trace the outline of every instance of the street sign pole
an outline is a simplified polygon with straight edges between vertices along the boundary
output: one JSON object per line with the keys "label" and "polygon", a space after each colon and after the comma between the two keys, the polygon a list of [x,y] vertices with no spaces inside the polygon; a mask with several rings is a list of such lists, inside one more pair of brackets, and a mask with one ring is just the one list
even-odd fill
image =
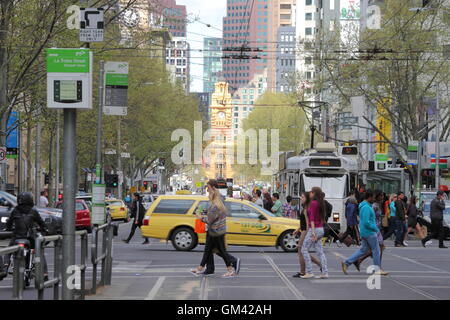
{"label": "street sign pole", "polygon": [[122,182],[120,177],[122,168],[121,161],[122,154],[121,153],[121,126],[122,120],[121,122],[121,117],[119,117],[118,126],[118,153],[117,151],[118,157],[117,170],[119,175],[118,192],[118,199],[122,199]]}
{"label": "street sign pole", "polygon": [[438,191],[439,190],[440,184],[440,135],[439,124],[440,126],[439,119],[439,84],[436,84],[436,111],[435,115],[436,131],[436,167],[435,172],[436,174],[435,187]]}
{"label": "street sign pole", "polygon": [[62,256],[62,300],[73,300],[74,296],[73,288],[69,287],[70,281],[69,277],[73,274],[71,271],[75,262],[75,221],[74,217],[75,209],[76,177],[76,119],[77,113],[76,109],[64,109],[64,157],[63,161],[64,181],[63,224]]}
{"label": "street sign pole", "polygon": [[103,60],[100,63],[99,91],[99,105],[98,109],[97,130],[97,134],[96,157],[96,184],[101,184],[103,181],[102,158],[102,124],[103,104],[104,100],[103,96],[104,92],[104,74],[105,70],[104,66],[105,64]]}

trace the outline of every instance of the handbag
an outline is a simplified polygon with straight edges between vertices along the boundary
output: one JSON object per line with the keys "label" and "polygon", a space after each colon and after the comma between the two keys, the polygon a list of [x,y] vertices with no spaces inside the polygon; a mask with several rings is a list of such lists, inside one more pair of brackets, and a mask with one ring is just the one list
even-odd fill
{"label": "handbag", "polygon": [[[345,244],[348,248],[349,247],[353,244],[353,238],[349,235],[347,235],[341,242]],[[338,234],[327,224],[328,228],[339,238],[337,239],[341,239],[344,233],[340,233]]]}
{"label": "handbag", "polygon": [[201,234],[206,233],[206,224],[200,219],[196,219],[195,221],[195,225],[194,230],[196,233]]}

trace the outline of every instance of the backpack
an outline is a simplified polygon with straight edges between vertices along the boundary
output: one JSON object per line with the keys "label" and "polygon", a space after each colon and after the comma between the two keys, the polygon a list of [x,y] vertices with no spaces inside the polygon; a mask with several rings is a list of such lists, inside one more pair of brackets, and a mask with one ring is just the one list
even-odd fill
{"label": "backpack", "polygon": [[328,201],[324,200],[325,204],[326,221],[328,221],[332,215],[333,206]]}
{"label": "backpack", "polygon": [[33,210],[31,210],[27,213],[23,213],[21,212],[17,214],[14,223],[15,228],[20,227],[18,228],[23,230],[25,229],[27,230],[26,235],[27,238],[33,238],[35,234],[33,229],[34,223]]}

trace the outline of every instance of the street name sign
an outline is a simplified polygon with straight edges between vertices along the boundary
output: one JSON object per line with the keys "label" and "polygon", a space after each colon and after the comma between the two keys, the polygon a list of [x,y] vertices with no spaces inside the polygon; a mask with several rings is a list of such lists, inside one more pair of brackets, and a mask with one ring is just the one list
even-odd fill
{"label": "street name sign", "polygon": [[105,115],[127,116],[128,100],[128,80],[129,66],[127,62],[105,62],[105,78],[104,111]]}
{"label": "street name sign", "polygon": [[102,42],[104,39],[104,8],[80,8],[80,31],[79,36],[80,42]]}
{"label": "street name sign", "polygon": [[62,49],[52,48],[47,50],[47,107],[55,109],[65,108],[78,109],[92,109],[92,73],[93,57],[92,52],[88,49],[83,48],[77,49]]}

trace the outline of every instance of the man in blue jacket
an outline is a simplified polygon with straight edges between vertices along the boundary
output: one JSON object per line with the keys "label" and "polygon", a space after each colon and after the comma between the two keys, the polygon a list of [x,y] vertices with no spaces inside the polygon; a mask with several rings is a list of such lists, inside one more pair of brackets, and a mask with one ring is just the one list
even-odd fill
{"label": "man in blue jacket", "polygon": [[343,271],[346,275],[348,267],[371,250],[373,258],[374,265],[378,266],[379,270],[377,274],[385,275],[389,274],[381,269],[380,246],[378,241],[377,234],[379,230],[377,226],[375,213],[372,208],[372,204],[374,201],[374,196],[373,191],[367,190],[364,197],[364,201],[359,204],[360,228],[360,234],[362,242],[360,249],[349,258],[346,260],[341,262]]}

